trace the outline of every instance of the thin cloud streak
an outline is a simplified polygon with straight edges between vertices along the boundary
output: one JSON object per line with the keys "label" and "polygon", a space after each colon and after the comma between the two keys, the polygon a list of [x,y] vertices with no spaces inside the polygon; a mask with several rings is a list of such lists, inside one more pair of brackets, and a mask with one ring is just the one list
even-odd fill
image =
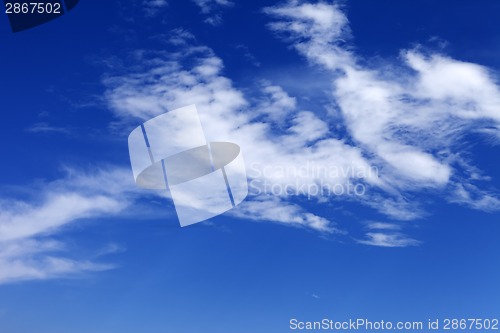
{"label": "thin cloud streak", "polygon": [[116,268],[114,264],[92,261],[98,257],[105,254],[110,254],[119,250],[116,246],[110,247],[101,251],[97,257],[86,259],[74,259],[69,257],[64,243],[55,241],[53,237],[69,226],[78,223],[82,223],[86,219],[97,219],[122,214],[132,201],[133,195],[133,182],[128,183],[124,181],[130,176],[127,169],[112,168],[107,170],[100,170],[90,173],[83,170],[66,169],[67,173],[66,177],[49,183],[38,184],[39,190],[35,196],[26,201],[12,200],[0,200],[0,284],[30,280],[50,279],[62,277],[76,277],[86,273],[101,271]]}

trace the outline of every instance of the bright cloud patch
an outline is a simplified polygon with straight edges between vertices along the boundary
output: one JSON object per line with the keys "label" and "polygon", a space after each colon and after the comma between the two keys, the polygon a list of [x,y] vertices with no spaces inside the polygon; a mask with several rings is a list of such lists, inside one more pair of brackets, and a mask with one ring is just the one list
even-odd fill
{"label": "bright cloud patch", "polygon": [[131,194],[134,190],[133,183],[124,181],[129,178],[128,170],[122,169],[101,170],[91,173],[86,173],[82,170],[67,169],[67,177],[54,182],[42,185],[33,201],[39,202],[35,204],[26,201],[0,200],[0,283],[23,280],[44,279],[66,276],[76,276],[86,272],[100,271],[114,268],[113,264],[95,262],[90,260],[72,259],[65,255],[65,244],[53,239],[52,236],[63,229],[84,219],[111,216],[122,213],[131,201]]}

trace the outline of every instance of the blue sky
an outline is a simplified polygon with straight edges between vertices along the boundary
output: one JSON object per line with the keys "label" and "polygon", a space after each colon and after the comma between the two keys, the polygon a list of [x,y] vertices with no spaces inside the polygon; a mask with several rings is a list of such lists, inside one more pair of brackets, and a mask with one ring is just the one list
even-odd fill
{"label": "blue sky", "polygon": [[[0,176],[0,332],[15,333],[40,332],[288,332],[290,320],[352,319],[426,321],[430,318],[490,318],[499,316],[500,194],[499,168],[500,118],[499,59],[500,26],[496,23],[499,4],[493,1],[397,1],[290,2],[203,0],[181,1],[111,1],[105,5],[97,1],[83,0],[73,11],[51,22],[20,33],[11,34],[6,15],[0,15],[0,55],[3,164]],[[208,139],[234,141],[241,146],[252,188],[248,199],[234,210],[203,223],[180,229],[169,194],[138,189],[133,182],[126,139],[132,128],[157,115],[195,102]],[[363,187],[363,194],[316,195],[315,185],[343,187],[347,183]],[[297,173],[305,166],[348,173],[332,175]],[[269,192],[264,185],[290,189],[289,194]]]}

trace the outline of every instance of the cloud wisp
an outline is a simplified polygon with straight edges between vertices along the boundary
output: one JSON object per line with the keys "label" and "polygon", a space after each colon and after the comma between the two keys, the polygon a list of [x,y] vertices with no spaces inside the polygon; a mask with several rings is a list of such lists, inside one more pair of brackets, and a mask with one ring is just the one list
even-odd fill
{"label": "cloud wisp", "polygon": [[168,6],[168,2],[165,0],[143,0],[142,2],[143,10],[147,16],[152,16],[157,14],[158,13],[164,8]]}
{"label": "cloud wisp", "polygon": [[220,11],[221,9],[230,7],[234,6],[234,2],[227,0],[192,0],[200,9],[201,13],[206,16],[207,16],[204,22],[214,26],[220,25],[222,22],[222,17]]}
{"label": "cloud wisp", "polygon": [[69,227],[83,220],[114,216],[123,212],[129,205],[132,200],[134,188],[131,180],[129,185],[125,180],[129,178],[129,173],[127,169],[112,168],[86,172],[82,170],[66,169],[66,177],[49,183],[32,185],[37,188],[36,197],[23,200],[0,200],[0,284],[4,283],[28,280],[47,279],[61,277],[78,276],[84,273],[113,269],[115,265],[87,259],[75,259],[67,256],[65,243],[56,240],[54,236]]}

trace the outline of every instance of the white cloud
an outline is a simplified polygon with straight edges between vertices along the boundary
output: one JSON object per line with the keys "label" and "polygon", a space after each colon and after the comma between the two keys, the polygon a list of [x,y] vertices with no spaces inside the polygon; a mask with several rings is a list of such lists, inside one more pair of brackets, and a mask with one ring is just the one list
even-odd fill
{"label": "white cloud", "polygon": [[401,225],[382,222],[369,222],[367,226],[367,228],[373,230],[399,230],[402,228]]}
{"label": "white cloud", "polygon": [[404,228],[401,224],[397,224],[384,222],[377,222],[371,221],[366,224],[366,228],[369,231],[365,234],[365,238],[356,240],[358,243],[366,245],[382,247],[402,247],[417,246],[421,244],[421,242],[411,238],[400,231]]}
{"label": "white cloud", "polygon": [[200,9],[202,13],[208,16],[205,20],[205,24],[206,23],[216,26],[222,24],[222,19],[221,15],[218,11],[223,8],[231,7],[235,4],[231,1],[227,0],[192,0]]}
{"label": "white cloud", "polygon": [[151,16],[157,14],[161,9],[167,7],[169,3],[165,0],[143,0],[142,3],[143,8],[146,15]]}
{"label": "white cloud", "polygon": [[344,232],[337,228],[335,223],[325,218],[307,212],[298,205],[289,203],[274,196],[262,195],[251,200],[245,201],[234,209],[231,214],[238,217],[257,221],[261,222],[266,221],[299,227],[308,228],[321,232],[332,234],[341,234]]}
{"label": "white cloud", "polygon": [[[77,276],[83,273],[106,270],[114,268],[113,264],[95,262],[90,260],[74,259],[65,256],[65,245],[54,240],[53,235],[70,226],[84,219],[112,216],[122,212],[129,205],[133,183],[126,180],[132,177],[127,169],[105,169],[92,172],[79,171],[72,169],[66,169],[67,176],[53,182],[33,185],[35,196],[25,200],[0,200],[0,283],[73,276]],[[106,249],[109,254],[111,249]]]}
{"label": "white cloud", "polygon": [[104,256],[110,255],[118,253],[122,253],[126,251],[125,247],[119,244],[112,242],[110,242],[100,249],[94,254],[94,258],[98,258]]}
{"label": "white cloud", "polygon": [[50,232],[65,225],[70,222],[78,219],[101,215],[103,213],[115,213],[121,209],[122,205],[114,199],[99,195],[88,197],[72,192],[64,192],[60,193],[48,194],[43,203],[37,206],[33,206],[22,202],[1,202],[1,208],[0,219],[2,222],[0,226],[0,241],[7,241],[31,237]]}
{"label": "white cloud", "polygon": [[279,126],[283,126],[291,113],[296,110],[296,98],[289,96],[287,92],[284,91],[282,87],[274,85],[270,81],[262,82],[262,91],[264,95],[258,103],[258,104],[255,108],[255,116],[264,116],[266,121],[276,124]]}
{"label": "white cloud", "polygon": [[466,184],[455,184],[455,188],[449,201],[456,203],[464,205],[474,209],[476,209],[488,212],[494,212],[500,210],[500,201],[498,198],[498,194],[493,193],[480,189],[476,186],[470,184],[464,183]]}
{"label": "white cloud", "polygon": [[57,133],[69,135],[72,132],[68,129],[63,127],[56,127],[44,122],[40,122],[34,124],[30,127],[26,129],[28,132],[37,133]]}
{"label": "white cloud", "polygon": [[176,29],[171,30],[168,35],[168,40],[171,44],[176,45],[186,45],[190,42],[196,41],[195,40],[195,36],[190,32],[184,29],[180,28],[176,28]]}
{"label": "white cloud", "polygon": [[358,240],[358,243],[366,245],[376,246],[381,247],[402,247],[417,246],[421,243],[414,239],[410,238],[403,234],[399,233],[370,232],[366,234],[366,239],[362,240]]}
{"label": "white cloud", "polygon": [[193,0],[196,5],[199,6],[202,12],[203,13],[207,14],[211,12],[215,9],[219,7],[227,7],[232,6],[235,4],[233,2],[226,0]]}
{"label": "white cloud", "polygon": [[285,36],[286,40],[293,43],[293,45],[298,51],[306,56],[311,62],[321,64],[329,69],[333,70],[353,65],[353,55],[342,46],[345,41],[344,38],[349,35],[348,19],[338,6],[327,4],[322,2],[314,4],[307,3],[301,4],[297,1],[291,1],[287,4],[282,6],[266,7],[263,12],[274,17],[282,18],[282,20],[273,22],[269,24],[270,29]]}
{"label": "white cloud", "polygon": [[[233,86],[232,82],[221,74],[224,65],[207,47],[187,46],[181,59],[196,64],[190,68],[183,67],[177,54],[153,53],[141,52],[140,63],[145,65],[136,72],[115,76],[110,76],[104,81],[108,88],[106,94],[109,105],[117,117],[126,122],[136,119],[135,124],[172,109],[195,103],[207,138],[212,141],[230,141],[241,145],[249,176],[254,180],[255,202],[252,206],[277,204],[268,198],[269,190],[266,185],[280,186],[283,191],[278,195],[285,199],[288,195],[285,189],[299,196],[317,196],[308,189],[318,190],[324,187],[343,186],[351,180],[376,186],[383,184],[374,173],[368,172],[371,166],[358,148],[348,145],[344,141],[330,137],[328,123],[311,112],[298,109],[295,98],[291,97],[280,87],[267,82],[263,83],[260,97],[256,99],[255,105]],[[321,230],[326,220],[313,221],[313,216],[304,211],[294,222]],[[285,220],[278,214],[272,214],[279,223]],[[306,162],[311,170],[303,170]],[[261,219],[272,220],[269,214]],[[330,172],[334,170],[347,172]]]}
{"label": "white cloud", "polygon": [[[402,51],[402,64],[387,64],[381,68],[362,65],[357,56],[351,52],[345,42],[349,35],[348,21],[337,5],[332,5],[321,2],[314,4],[302,4],[297,1],[291,1],[283,5],[266,8],[264,12],[277,19],[268,26],[279,34],[310,62],[331,71],[334,90],[332,95],[339,107],[349,134],[363,150],[374,156],[381,171],[380,176],[384,182],[399,191],[416,191],[421,188],[429,188],[445,192],[450,202],[463,203],[475,208],[486,210],[498,209],[496,197],[485,194],[475,201],[469,201],[471,184],[464,187],[465,194],[460,195],[466,200],[459,200],[454,190],[458,184],[467,184],[474,178],[467,173],[471,168],[461,168],[464,162],[459,155],[463,136],[470,131],[481,132],[498,136],[500,93],[494,77],[488,69],[479,65],[460,61],[438,54],[425,55],[417,49]],[[388,208],[394,218],[398,210],[389,202]],[[403,209],[402,215],[408,215],[408,210]]]}
{"label": "white cloud", "polygon": [[246,60],[251,64],[256,67],[260,67],[261,65],[261,63],[259,61],[250,50],[247,45],[241,44],[240,44],[235,47],[235,48],[241,52]]}
{"label": "white cloud", "polygon": [[64,251],[64,245],[51,240],[44,240],[24,239],[19,241],[0,242],[0,284],[7,283],[30,280],[38,280],[51,279],[61,277],[69,277],[81,275],[83,273],[102,271],[116,268],[113,264],[91,262],[87,260],[77,260],[66,258],[59,256],[59,252]]}

